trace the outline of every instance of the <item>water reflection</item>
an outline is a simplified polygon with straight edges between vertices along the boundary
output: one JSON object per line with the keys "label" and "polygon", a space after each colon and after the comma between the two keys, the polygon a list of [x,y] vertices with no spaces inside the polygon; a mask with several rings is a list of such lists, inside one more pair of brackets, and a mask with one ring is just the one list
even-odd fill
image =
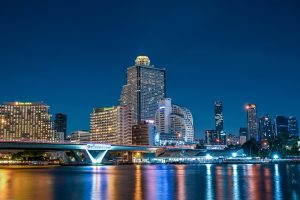
{"label": "water reflection", "polygon": [[185,167],[187,166],[183,165],[178,165],[176,166],[175,167],[176,171],[176,175],[177,187],[176,186],[177,194],[177,199],[184,200],[186,199],[186,190],[185,175],[186,177],[185,172]]}
{"label": "water reflection", "polygon": [[178,199],[182,200],[191,199],[232,199],[236,200],[241,199],[299,199],[299,191],[300,169],[299,165],[219,165],[207,164],[205,165],[156,165],[106,166],[84,167],[68,167],[33,169],[32,168],[26,169],[4,168],[0,169],[0,199],[22,199],[26,200],[45,199],[111,199],[115,200],[122,199],[149,200]]}
{"label": "water reflection", "polygon": [[233,199],[236,200],[240,199],[239,184],[238,174],[237,169],[237,165],[233,164],[235,165],[232,165],[233,174],[232,177],[233,184],[232,182],[233,188],[233,192],[232,190],[233,195]]}
{"label": "water reflection", "polygon": [[274,175],[275,189],[275,199],[277,200],[282,199],[281,189],[280,185],[281,181],[280,173],[279,172],[279,168],[278,164],[275,164],[274,167],[275,171]]}
{"label": "water reflection", "polygon": [[213,185],[212,181],[213,182],[211,170],[212,164],[206,164],[206,180],[207,184],[206,191],[206,199],[212,199],[213,197],[213,190],[212,185]]}

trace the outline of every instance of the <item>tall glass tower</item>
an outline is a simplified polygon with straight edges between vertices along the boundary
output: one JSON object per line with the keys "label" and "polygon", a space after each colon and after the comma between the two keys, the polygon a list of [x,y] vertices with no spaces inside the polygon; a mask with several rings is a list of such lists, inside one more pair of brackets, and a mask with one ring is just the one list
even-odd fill
{"label": "tall glass tower", "polygon": [[154,120],[155,116],[155,113],[158,108],[159,100],[165,98],[166,94],[165,76],[165,69],[156,68],[152,65],[150,65],[150,59],[146,56],[142,55],[137,57],[135,61],[135,65],[127,69],[127,83],[123,87],[121,96],[120,101],[120,105],[124,106],[126,105],[131,107],[132,117],[132,121],[133,125],[145,121],[150,120]]}
{"label": "tall glass tower", "polygon": [[220,133],[221,132],[222,132],[224,128],[223,117],[223,105],[222,101],[216,101],[215,104],[215,127],[216,131]]}
{"label": "tall glass tower", "polygon": [[247,117],[247,126],[248,134],[247,139],[255,138],[258,142],[258,125],[257,112],[257,108],[255,104],[248,104],[246,105]]}

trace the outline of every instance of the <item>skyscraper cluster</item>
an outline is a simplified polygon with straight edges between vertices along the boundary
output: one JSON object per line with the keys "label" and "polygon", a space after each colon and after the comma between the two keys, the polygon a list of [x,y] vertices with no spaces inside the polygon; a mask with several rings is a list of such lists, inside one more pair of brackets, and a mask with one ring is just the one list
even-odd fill
{"label": "skyscraper cluster", "polygon": [[[159,102],[164,101],[166,97],[166,73],[165,69],[157,68],[150,63],[150,60],[147,56],[143,55],[136,58],[134,66],[127,68],[127,83],[123,86],[120,99],[120,105],[113,108],[121,111],[115,112],[106,112],[100,108],[94,109],[91,115],[90,122],[90,128],[93,141],[96,141],[105,143],[128,144],[154,144],[154,137],[156,137],[156,129],[159,132],[174,134],[181,134],[182,141],[189,142],[194,141],[194,132],[192,116],[191,112],[186,108],[175,105],[170,105],[169,109],[173,111],[165,115],[166,119],[165,130],[160,129],[159,119],[155,121],[155,114],[160,111]],[[99,117],[105,113],[106,113],[105,117]],[[158,129],[154,128],[154,125],[158,125]],[[110,121],[109,125],[106,124]]]}
{"label": "skyscraper cluster", "polygon": [[258,141],[263,141],[268,139],[273,138],[276,136],[281,136],[284,134],[291,138],[294,137],[299,137],[298,121],[297,121],[296,117],[292,116],[285,116],[279,115],[275,116],[274,120],[271,119],[273,118],[269,115],[264,115],[258,118],[257,115],[257,108],[255,104],[247,104],[246,106],[247,118],[247,138],[248,140],[252,138],[256,139]]}

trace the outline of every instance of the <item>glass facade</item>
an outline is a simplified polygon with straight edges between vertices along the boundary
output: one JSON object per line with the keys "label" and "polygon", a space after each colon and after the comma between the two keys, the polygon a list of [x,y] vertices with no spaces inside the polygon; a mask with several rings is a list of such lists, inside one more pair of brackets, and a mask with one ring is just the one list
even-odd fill
{"label": "glass facade", "polygon": [[248,104],[246,105],[247,117],[247,130],[248,132],[247,139],[255,138],[256,140],[260,139],[258,137],[258,125],[257,112],[257,108],[255,104]]}
{"label": "glass facade", "polygon": [[146,56],[138,56],[136,60],[135,65],[127,69],[127,84],[123,86],[123,88],[120,100],[120,104],[130,106],[132,109],[132,121],[133,125],[145,121],[150,120],[154,120],[156,111],[158,107],[159,100],[165,97],[166,93],[165,80],[165,70],[156,68],[150,64],[150,59]]}

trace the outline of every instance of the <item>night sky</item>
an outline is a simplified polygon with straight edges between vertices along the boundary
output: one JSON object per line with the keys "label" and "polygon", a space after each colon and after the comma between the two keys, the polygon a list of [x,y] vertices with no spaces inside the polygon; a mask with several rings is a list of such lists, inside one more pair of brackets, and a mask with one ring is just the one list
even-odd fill
{"label": "night sky", "polygon": [[167,96],[172,98],[173,102],[184,106],[192,110],[197,136],[203,136],[204,129],[214,129],[214,100],[222,100],[224,104],[224,127],[230,133],[238,133],[239,126],[245,126],[247,118],[243,106],[247,103],[257,103],[259,115],[268,114],[294,115],[300,118],[300,1],[277,0],[267,1],[246,1],[242,0],[230,1],[195,1],[167,1],[157,0],[104,1],[96,0],[82,1],[76,0],[68,1],[56,0],[42,1],[26,1],[2,0],[0,6],[0,66],[1,70],[0,83],[0,102],[13,101],[43,101],[51,106],[51,113],[63,112],[68,115],[68,132],[81,129],[89,129],[89,115],[93,107],[117,106],[122,87],[126,81],[126,68],[134,64],[135,56],[145,53],[156,67],[164,67],[167,71]]}

